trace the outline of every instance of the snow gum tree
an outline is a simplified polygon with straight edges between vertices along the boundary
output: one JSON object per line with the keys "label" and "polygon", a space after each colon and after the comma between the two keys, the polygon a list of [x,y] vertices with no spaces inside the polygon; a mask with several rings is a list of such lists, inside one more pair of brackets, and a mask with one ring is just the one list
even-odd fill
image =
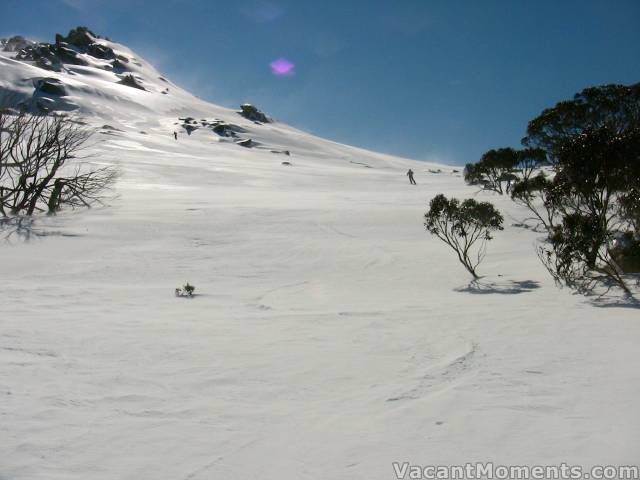
{"label": "snow gum tree", "polygon": [[615,285],[632,297],[631,283],[640,271],[640,233],[637,214],[640,210],[640,84],[628,85],[610,85],[588,88],[575,95],[572,100],[558,103],[555,107],[547,109],[529,123],[523,144],[544,149],[552,166],[554,177],[540,192],[554,211],[553,220],[547,227],[548,241],[539,248],[539,256],[556,281],[584,293],[590,293],[600,286],[608,288]]}
{"label": "snow gum tree", "polygon": [[502,195],[509,192],[511,184],[517,180],[514,171],[519,161],[517,152],[511,148],[503,148],[496,150],[490,150],[481,157],[480,161],[474,164],[466,164],[464,171],[464,177],[466,182],[471,185],[481,185],[483,189],[493,191]]}
{"label": "snow gum tree", "polygon": [[583,293],[591,292],[599,285],[609,287],[614,285],[622,289],[627,296],[633,296],[629,283],[634,277],[626,275],[640,272],[640,234],[638,230],[637,213],[640,209],[640,127],[618,133],[605,126],[589,129],[564,140],[558,147],[556,175],[544,189],[550,193],[557,219],[548,230],[548,242],[539,247],[539,256],[556,281],[567,285]]}
{"label": "snow gum tree", "polygon": [[477,268],[485,256],[487,242],[492,239],[492,231],[502,230],[503,217],[490,202],[478,202],[473,199],[466,199],[461,202],[456,198],[447,199],[442,193],[431,199],[429,211],[424,216],[425,220],[424,224],[427,231],[447,244],[456,254],[460,262],[473,277],[478,280]]}
{"label": "snow gum tree", "polygon": [[[589,88],[575,95],[573,99],[557,103],[554,107],[546,109],[528,124],[527,135],[522,142],[530,154],[528,161],[532,174],[522,176],[511,188],[510,192],[513,200],[529,209],[547,234],[545,240],[538,247],[538,255],[556,282],[586,294],[617,286],[628,296],[633,296],[630,287],[640,272],[640,83],[632,85],[607,85]],[[539,168],[545,164],[549,166],[546,173]]]}

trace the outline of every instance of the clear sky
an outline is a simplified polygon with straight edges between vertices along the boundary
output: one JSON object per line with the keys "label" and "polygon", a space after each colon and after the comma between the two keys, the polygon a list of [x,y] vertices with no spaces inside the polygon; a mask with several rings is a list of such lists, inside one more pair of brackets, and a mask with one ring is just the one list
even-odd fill
{"label": "clear sky", "polygon": [[[78,24],[125,44],[156,65],[167,77],[202,98],[231,108],[250,101],[277,119],[309,132],[341,142],[413,158],[461,164],[477,160],[488,148],[518,145],[528,122],[544,108],[569,97],[584,87],[606,83],[632,83],[640,81],[640,0],[235,0],[0,0],[0,37],[20,34],[37,40],[52,41],[56,32],[65,33]],[[291,70],[286,62],[275,65],[283,75],[274,74],[269,64],[281,58],[296,66]]]}

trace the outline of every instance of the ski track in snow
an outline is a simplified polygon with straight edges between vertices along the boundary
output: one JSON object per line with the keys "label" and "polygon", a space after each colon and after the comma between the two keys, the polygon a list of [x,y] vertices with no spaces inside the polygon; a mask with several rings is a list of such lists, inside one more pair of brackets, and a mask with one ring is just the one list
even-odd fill
{"label": "ski track in snow", "polygon": [[452,358],[445,358],[431,363],[427,373],[422,374],[417,385],[410,390],[398,396],[389,398],[386,401],[396,401],[410,399],[416,399],[428,394],[433,394],[443,388],[446,388],[448,384],[454,384],[462,381],[464,376],[472,373],[474,369],[474,358],[477,354],[477,345],[470,345],[462,355]]}

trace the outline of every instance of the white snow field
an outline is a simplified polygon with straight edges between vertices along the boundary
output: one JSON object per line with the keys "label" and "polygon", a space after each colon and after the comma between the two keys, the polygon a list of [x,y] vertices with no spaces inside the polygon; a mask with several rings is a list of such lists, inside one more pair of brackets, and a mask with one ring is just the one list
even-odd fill
{"label": "white snow field", "polygon": [[[453,168],[391,157],[322,140],[277,122],[258,125],[229,110],[201,101],[159,77],[159,73],[121,44],[99,41],[140,62],[134,69],[148,92],[115,83],[117,76],[90,57],[91,65],[50,73],[3,52],[0,58],[0,87],[31,96],[34,78],[55,77],[68,88],[64,103],[98,130],[93,139],[96,163],[118,165],[117,197],[103,207],[38,218],[28,242],[14,235],[0,244],[2,279],[0,326],[0,480],[394,479],[393,461],[435,465],[493,461],[497,464],[637,464],[640,459],[640,311],[615,301],[603,304],[556,288],[533,251],[537,233],[516,226],[527,213],[506,199],[468,188]],[[483,288],[470,287],[470,278],[448,247],[425,232],[422,218],[430,199],[439,192],[462,198],[472,196],[493,201],[505,215],[505,231],[497,233],[480,268]],[[246,130],[238,136],[259,142],[255,148],[244,148],[204,127],[189,135],[176,122],[183,116],[229,121]],[[195,298],[175,298],[173,290],[188,281],[197,287]],[[405,173],[411,167],[419,185],[410,186]],[[292,155],[270,152],[287,149]]]}

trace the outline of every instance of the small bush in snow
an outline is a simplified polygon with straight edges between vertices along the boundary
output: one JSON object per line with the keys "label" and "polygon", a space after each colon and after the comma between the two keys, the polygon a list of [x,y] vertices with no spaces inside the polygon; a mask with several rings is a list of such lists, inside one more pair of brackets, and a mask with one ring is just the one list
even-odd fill
{"label": "small bush in snow", "polygon": [[425,227],[429,233],[436,236],[452,248],[456,253],[459,260],[471,275],[477,279],[476,269],[483,259],[486,251],[486,242],[492,239],[491,232],[497,230],[502,230],[503,217],[490,202],[478,202],[473,199],[466,199],[461,202],[455,198],[447,199],[444,195],[440,194],[431,200],[429,210],[425,215]]}
{"label": "small bush in snow", "polygon": [[195,290],[195,286],[191,285],[187,282],[183,287],[175,289],[175,295],[179,297],[193,297],[194,292]]}

